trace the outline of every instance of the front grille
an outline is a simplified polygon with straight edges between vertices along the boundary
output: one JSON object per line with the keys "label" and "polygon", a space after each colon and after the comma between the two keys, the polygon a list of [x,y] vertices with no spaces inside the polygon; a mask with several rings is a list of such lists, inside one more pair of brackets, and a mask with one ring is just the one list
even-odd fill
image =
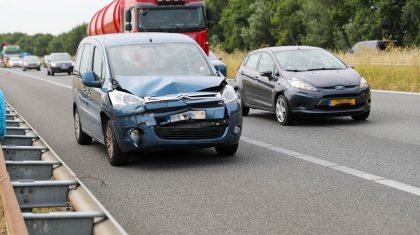
{"label": "front grille", "polygon": [[171,126],[169,127],[156,127],[155,132],[158,137],[162,139],[175,140],[183,140],[204,139],[214,139],[221,138],[225,132],[226,126],[211,126],[192,128],[194,127]]}

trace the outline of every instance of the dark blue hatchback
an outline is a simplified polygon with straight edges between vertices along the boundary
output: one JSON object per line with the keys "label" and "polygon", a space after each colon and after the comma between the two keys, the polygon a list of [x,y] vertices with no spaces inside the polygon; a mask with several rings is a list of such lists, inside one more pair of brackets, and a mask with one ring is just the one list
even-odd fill
{"label": "dark blue hatchback", "polygon": [[128,152],[137,151],[143,152],[179,148],[205,148],[214,147],[220,155],[229,156],[236,154],[242,129],[242,117],[240,104],[234,90],[223,77],[217,76],[207,57],[193,39],[180,34],[150,33],[140,33],[136,34],[120,34],[89,37],[80,42],[74,70],[73,89],[74,103],[73,107],[75,134],[79,144],[89,144],[93,138],[106,146],[108,158],[112,165],[121,165],[128,162]]}

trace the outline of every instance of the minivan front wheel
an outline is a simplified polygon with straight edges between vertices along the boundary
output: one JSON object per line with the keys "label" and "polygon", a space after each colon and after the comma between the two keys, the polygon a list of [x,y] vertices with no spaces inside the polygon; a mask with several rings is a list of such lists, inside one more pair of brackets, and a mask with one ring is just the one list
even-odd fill
{"label": "minivan front wheel", "polygon": [[115,166],[119,166],[127,164],[128,160],[128,153],[123,152],[118,145],[112,126],[112,124],[110,120],[109,119],[106,123],[105,130],[105,145],[107,152],[108,160],[111,165]]}
{"label": "minivan front wheel", "polygon": [[276,117],[280,124],[284,126],[293,124],[294,119],[293,115],[290,111],[287,99],[282,95],[279,95],[276,101],[275,108]]}
{"label": "minivan front wheel", "polygon": [[75,135],[77,142],[81,145],[86,145],[91,143],[92,139],[90,136],[83,132],[80,120],[80,118],[77,108],[74,113],[74,127]]}

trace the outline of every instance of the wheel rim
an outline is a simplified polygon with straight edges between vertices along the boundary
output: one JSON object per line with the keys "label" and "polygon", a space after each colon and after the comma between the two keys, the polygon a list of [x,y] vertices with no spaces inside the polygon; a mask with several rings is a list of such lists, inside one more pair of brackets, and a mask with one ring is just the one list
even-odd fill
{"label": "wheel rim", "polygon": [[106,147],[108,155],[108,158],[111,158],[113,152],[112,135],[112,131],[110,126],[108,124],[107,126],[106,133],[106,137],[105,139],[106,143]]}
{"label": "wheel rim", "polygon": [[80,121],[78,113],[76,112],[75,114],[74,123],[76,138],[79,139],[80,133]]}
{"label": "wheel rim", "polygon": [[279,98],[276,104],[276,115],[279,122],[284,122],[285,118],[286,118],[286,103],[284,99],[283,98]]}

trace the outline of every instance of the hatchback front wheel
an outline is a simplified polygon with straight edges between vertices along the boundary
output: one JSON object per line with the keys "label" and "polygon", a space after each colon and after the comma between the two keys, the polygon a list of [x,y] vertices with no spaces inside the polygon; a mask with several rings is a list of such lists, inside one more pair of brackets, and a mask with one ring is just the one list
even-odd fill
{"label": "hatchback front wheel", "polygon": [[275,110],[277,120],[281,123],[280,124],[284,126],[292,124],[294,120],[294,116],[293,115],[290,111],[287,99],[282,95],[279,95],[276,101]]}

